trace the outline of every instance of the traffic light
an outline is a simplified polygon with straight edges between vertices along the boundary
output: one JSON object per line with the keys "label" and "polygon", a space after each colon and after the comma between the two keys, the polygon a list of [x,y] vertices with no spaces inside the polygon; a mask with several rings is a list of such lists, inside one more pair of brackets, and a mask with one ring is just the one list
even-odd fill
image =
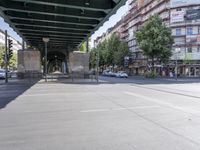
{"label": "traffic light", "polygon": [[13,55],[13,49],[12,51],[13,41],[10,39],[8,39],[8,62],[10,60]]}

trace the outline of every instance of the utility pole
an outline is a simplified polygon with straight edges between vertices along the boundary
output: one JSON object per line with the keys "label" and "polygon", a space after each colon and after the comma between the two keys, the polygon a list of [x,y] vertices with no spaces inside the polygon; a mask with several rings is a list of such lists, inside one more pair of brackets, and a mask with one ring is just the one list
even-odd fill
{"label": "utility pole", "polygon": [[45,82],[47,82],[47,43],[49,42],[49,38],[43,38],[43,40],[45,44]]}
{"label": "utility pole", "polygon": [[178,78],[178,74],[177,76],[178,72],[178,62],[177,58],[178,60],[177,56],[177,52],[176,54],[176,58],[175,67],[175,78],[177,82]]}
{"label": "utility pole", "polygon": [[86,45],[86,51],[88,54],[89,50],[89,38],[87,38]]}
{"label": "utility pole", "polygon": [[97,53],[96,66],[96,80],[98,84],[99,81],[99,49],[97,49]]}
{"label": "utility pole", "polygon": [[45,42],[45,82],[47,82],[47,42]]}
{"label": "utility pole", "polygon": [[5,30],[5,83],[8,83],[8,49],[7,44],[8,46],[7,41],[8,43],[7,39],[8,35],[7,37],[7,30]]}
{"label": "utility pole", "polygon": [[22,40],[22,50],[25,50],[25,43],[23,39]]}
{"label": "utility pole", "polygon": [[180,48],[176,48],[175,51],[175,56],[176,54],[175,59],[176,57],[175,64],[175,78],[177,82],[178,79],[178,55],[181,51],[181,49]]}

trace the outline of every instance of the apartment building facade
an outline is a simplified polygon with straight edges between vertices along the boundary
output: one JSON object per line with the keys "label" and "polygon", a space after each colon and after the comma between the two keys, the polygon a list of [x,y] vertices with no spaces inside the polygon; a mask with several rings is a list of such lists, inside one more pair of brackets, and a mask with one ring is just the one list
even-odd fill
{"label": "apartment building facade", "polygon": [[172,35],[174,39],[174,43],[172,49],[173,55],[170,60],[169,64],[165,65],[159,64],[156,65],[158,70],[162,70],[164,73],[164,75],[169,75],[169,72],[175,72],[175,63],[178,59],[178,74],[185,76],[200,76],[200,1],[198,0],[144,0],[129,0],[129,10],[127,14],[123,17],[118,25],[118,31],[122,40],[128,43],[132,55],[130,60],[129,67],[130,74],[135,75],[142,75],[147,68],[148,64],[147,60],[143,54],[142,50],[140,50],[137,44],[135,36],[135,32],[146,22],[151,15],[158,13],[162,19],[164,24],[172,29]]}
{"label": "apartment building facade", "polygon": [[131,18],[128,22],[128,31],[127,36],[124,40],[128,43],[131,53],[132,51],[132,60],[129,66],[131,74],[144,74],[146,69],[147,63],[146,59],[141,50],[138,48],[134,33],[146,22],[150,15],[152,15],[156,13],[159,14],[163,21],[166,26],[171,28],[172,32],[172,36],[174,37],[174,44],[172,48],[173,55],[169,64],[162,66],[162,64],[157,64],[158,70],[163,69],[165,75],[167,75],[175,70],[175,63],[178,59],[178,74],[184,76],[200,76],[200,0],[192,0],[190,1],[184,0],[132,0],[129,3],[130,7],[129,12],[131,14]]}

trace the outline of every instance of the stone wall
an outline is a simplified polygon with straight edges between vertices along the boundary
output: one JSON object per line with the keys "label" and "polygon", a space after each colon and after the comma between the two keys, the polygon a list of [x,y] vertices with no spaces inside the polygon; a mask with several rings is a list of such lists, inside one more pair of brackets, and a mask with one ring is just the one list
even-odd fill
{"label": "stone wall", "polygon": [[42,73],[41,75],[41,58],[40,51],[29,49],[25,49],[27,50],[19,50],[18,53],[18,76],[19,78],[30,77],[41,77]]}
{"label": "stone wall", "polygon": [[74,78],[87,78],[89,74],[89,53],[79,52],[80,51],[75,51],[69,54],[69,72],[72,76]]}

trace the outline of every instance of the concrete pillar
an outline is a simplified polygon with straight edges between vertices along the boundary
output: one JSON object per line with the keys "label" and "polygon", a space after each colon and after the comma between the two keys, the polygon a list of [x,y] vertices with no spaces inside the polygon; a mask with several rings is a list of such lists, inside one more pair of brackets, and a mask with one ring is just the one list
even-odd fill
{"label": "concrete pillar", "polygon": [[23,39],[22,40],[22,50],[25,50],[25,43]]}
{"label": "concrete pillar", "polygon": [[86,46],[86,51],[88,54],[89,50],[89,39],[87,37]]}
{"label": "concrete pillar", "polygon": [[31,74],[31,77],[41,77],[41,66],[40,51],[38,51],[30,49],[26,49],[23,51],[24,50],[19,50],[18,53],[18,76],[19,78],[23,78],[30,77]]}

